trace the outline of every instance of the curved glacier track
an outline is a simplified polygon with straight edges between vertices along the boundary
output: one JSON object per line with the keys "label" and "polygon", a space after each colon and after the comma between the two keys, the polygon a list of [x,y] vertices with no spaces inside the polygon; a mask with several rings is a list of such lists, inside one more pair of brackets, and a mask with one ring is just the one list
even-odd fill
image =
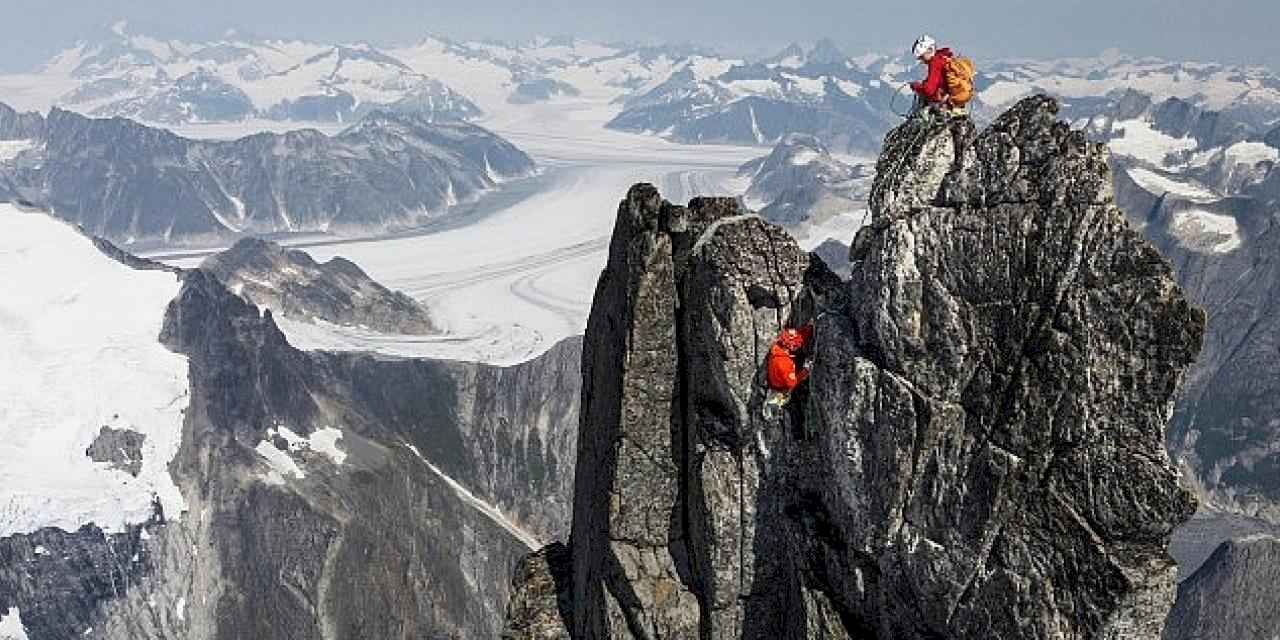
{"label": "curved glacier track", "polygon": [[[426,303],[446,333],[438,336],[387,335],[360,329],[278,319],[293,345],[308,349],[361,350],[406,357],[432,357],[510,365],[535,357],[559,341],[584,330],[597,277],[604,266],[618,202],[634,182],[655,182],[672,201],[684,201],[699,195],[734,195],[733,179],[740,164],[763,153],[760,148],[676,145],[655,138],[604,130],[605,117],[585,105],[580,112],[562,105],[556,108],[532,108],[488,125],[531,154],[543,169],[541,176],[524,185],[509,185],[518,195],[499,196],[471,208],[465,217],[420,233],[378,239],[325,241],[309,238],[287,243],[309,251],[318,261],[339,255],[353,261],[375,279]],[[195,253],[161,258],[181,266],[195,266],[203,256]]]}

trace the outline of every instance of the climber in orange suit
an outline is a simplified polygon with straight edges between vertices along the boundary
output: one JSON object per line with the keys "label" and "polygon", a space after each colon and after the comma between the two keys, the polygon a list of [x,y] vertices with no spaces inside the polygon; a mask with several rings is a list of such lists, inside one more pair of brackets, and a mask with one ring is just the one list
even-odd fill
{"label": "climber in orange suit", "polygon": [[788,394],[808,378],[809,372],[808,368],[798,367],[795,354],[812,340],[813,330],[812,324],[797,328],[788,328],[782,331],[771,348],[767,359],[767,375],[769,388],[775,391]]}

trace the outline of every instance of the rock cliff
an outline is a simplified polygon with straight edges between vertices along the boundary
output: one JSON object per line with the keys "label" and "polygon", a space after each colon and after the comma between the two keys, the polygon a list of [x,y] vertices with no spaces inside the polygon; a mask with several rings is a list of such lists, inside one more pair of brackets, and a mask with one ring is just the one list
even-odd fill
{"label": "rock cliff", "polygon": [[[1160,254],[1129,227],[1114,203],[1106,149],[1056,120],[1057,102],[1038,96],[1023,101],[979,134],[968,120],[911,120],[888,134],[870,199],[873,221],[852,242],[850,280],[842,280],[778,229],[724,199],[696,199],[687,208],[666,203],[650,185],[634,186],[620,205],[606,270],[600,278],[585,340],[577,473],[570,549],[528,558],[514,582],[507,638],[1159,638],[1173,598],[1175,567],[1167,552],[1170,532],[1196,509],[1163,447],[1177,385],[1201,347],[1205,315],[1187,302]],[[780,328],[811,322],[817,330],[806,359],[814,374],[782,413],[762,411],[764,356]]]}
{"label": "rock cliff", "polygon": [[[11,330],[0,351],[30,360],[22,371],[70,370],[72,383],[45,374],[27,386],[10,386],[5,406],[19,405],[0,421],[8,446],[0,482],[0,638],[12,628],[33,640],[219,638],[491,638],[499,634],[511,570],[528,551],[569,532],[582,340],[566,340],[535,360],[509,367],[364,354],[303,351],[290,346],[268,310],[243,300],[206,269],[170,270],[84,236],[46,215],[0,205],[0,222],[9,222],[0,247],[9,271],[45,277],[0,299],[0,313]],[[138,387],[117,391],[109,378],[158,367],[122,338],[129,329],[177,364],[173,396],[144,396]],[[85,356],[94,366],[77,366],[46,346],[62,340],[22,338],[47,324],[73,337],[101,324],[104,347]],[[167,282],[154,306],[126,315],[119,307],[128,290],[146,285],[140,274]],[[48,457],[47,476],[14,485],[13,448]],[[52,272],[62,274],[47,313],[26,311]],[[178,500],[149,499],[146,481],[155,475],[173,483]],[[273,276],[288,291],[311,274],[282,269]],[[141,494],[141,507],[117,517],[119,494]],[[138,418],[168,402],[161,425]],[[56,383],[49,401],[23,391]],[[109,290],[93,277],[103,271],[119,275]],[[39,476],[40,466],[31,464],[24,475]],[[67,473],[88,466],[91,474]]]}

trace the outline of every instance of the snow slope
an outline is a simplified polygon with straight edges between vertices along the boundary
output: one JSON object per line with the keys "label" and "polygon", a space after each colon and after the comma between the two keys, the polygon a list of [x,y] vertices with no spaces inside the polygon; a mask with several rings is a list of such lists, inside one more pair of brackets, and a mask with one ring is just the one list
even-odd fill
{"label": "snow slope", "polygon": [[20,620],[20,611],[15,607],[8,609],[7,613],[0,613],[0,640],[29,640],[26,631]]}
{"label": "snow slope", "polygon": [[[166,467],[178,450],[189,392],[186,357],[168,351],[158,340],[166,307],[179,291],[179,282],[171,272],[134,270],[102,254],[89,239],[69,226],[43,214],[23,212],[7,204],[0,204],[0,274],[4,274],[4,294],[0,296],[0,442],[0,538],[52,526],[71,532],[90,522],[109,532],[119,532],[127,524],[147,521],[153,514],[153,500],[158,499],[167,518],[177,519],[186,506]],[[144,435],[142,468],[138,478],[90,459],[85,452],[104,426],[131,430]]]}

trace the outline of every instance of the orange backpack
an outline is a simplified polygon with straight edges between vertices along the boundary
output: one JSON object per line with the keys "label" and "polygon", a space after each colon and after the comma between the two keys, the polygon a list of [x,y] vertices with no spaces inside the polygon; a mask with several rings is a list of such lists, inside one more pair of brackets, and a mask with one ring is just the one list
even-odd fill
{"label": "orange backpack", "polygon": [[947,61],[944,67],[944,76],[945,84],[950,101],[955,106],[965,106],[974,96],[974,79],[976,75],[976,68],[972,60],[966,57],[956,56]]}

